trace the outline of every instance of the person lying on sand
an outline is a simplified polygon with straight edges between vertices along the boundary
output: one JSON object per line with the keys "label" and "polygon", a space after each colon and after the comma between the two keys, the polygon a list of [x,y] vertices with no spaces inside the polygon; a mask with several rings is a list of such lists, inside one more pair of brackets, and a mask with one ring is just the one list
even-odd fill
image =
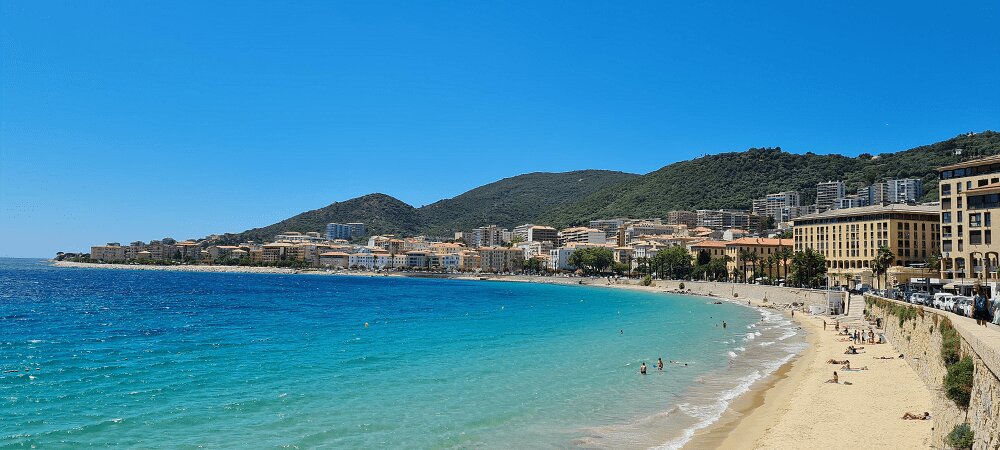
{"label": "person lying on sand", "polygon": [[841,360],[829,359],[827,362],[830,364],[848,364],[850,363],[849,360]]}
{"label": "person lying on sand", "polygon": [[921,415],[907,412],[900,419],[907,420],[930,420],[931,418],[929,412],[925,412]]}
{"label": "person lying on sand", "polygon": [[852,371],[857,371],[868,370],[867,366],[866,366],[859,368],[851,368],[849,363],[844,365],[840,368],[843,370]]}
{"label": "person lying on sand", "polygon": [[833,378],[829,380],[828,380],[824,383],[828,383],[839,384],[839,377],[837,372],[835,370],[833,373]]}
{"label": "person lying on sand", "polygon": [[881,357],[874,357],[874,359],[891,360],[896,358],[894,357],[889,357],[883,356]]}

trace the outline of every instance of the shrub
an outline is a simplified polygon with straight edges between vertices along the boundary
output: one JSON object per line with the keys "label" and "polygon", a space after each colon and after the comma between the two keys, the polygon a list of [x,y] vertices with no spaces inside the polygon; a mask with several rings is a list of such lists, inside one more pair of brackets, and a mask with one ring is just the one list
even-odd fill
{"label": "shrub", "polygon": [[944,378],[944,386],[946,396],[962,408],[968,408],[970,401],[973,382],[974,364],[971,357],[964,357],[959,362],[948,367],[947,373]]}
{"label": "shrub", "polygon": [[647,275],[642,279],[641,284],[643,286],[651,286],[652,284],[652,279],[650,275]]}
{"label": "shrub", "polygon": [[972,449],[974,441],[974,433],[968,424],[964,423],[955,426],[951,432],[947,435],[946,440],[951,447],[962,450],[965,449]]}
{"label": "shrub", "polygon": [[949,366],[958,362],[960,358],[960,346],[961,340],[959,335],[948,318],[942,318],[939,329],[942,336],[942,341],[941,356],[945,365]]}
{"label": "shrub", "polygon": [[679,282],[679,289],[683,290],[685,289],[685,285],[682,281],[680,284]]}

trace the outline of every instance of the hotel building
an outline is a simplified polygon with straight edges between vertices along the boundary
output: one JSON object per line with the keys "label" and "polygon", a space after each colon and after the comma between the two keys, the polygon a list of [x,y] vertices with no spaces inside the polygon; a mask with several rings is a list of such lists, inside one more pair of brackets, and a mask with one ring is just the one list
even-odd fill
{"label": "hotel building", "polygon": [[[798,218],[793,221],[794,252],[800,252],[809,248],[824,256],[832,284],[840,284],[838,280],[869,283],[873,282],[871,264],[881,246],[887,246],[895,257],[892,266],[907,266],[926,262],[928,257],[938,248],[941,238],[937,206],[890,204],[831,210]],[[910,280],[897,280],[897,282],[905,282]]]}
{"label": "hotel building", "polygon": [[937,169],[939,176],[941,243],[942,260],[941,267],[941,278],[954,280],[960,284],[970,284],[976,279],[996,281],[998,277],[997,268],[1000,257],[1000,243],[992,243],[992,217],[994,213],[1000,214],[1000,156],[993,156],[943,167]]}

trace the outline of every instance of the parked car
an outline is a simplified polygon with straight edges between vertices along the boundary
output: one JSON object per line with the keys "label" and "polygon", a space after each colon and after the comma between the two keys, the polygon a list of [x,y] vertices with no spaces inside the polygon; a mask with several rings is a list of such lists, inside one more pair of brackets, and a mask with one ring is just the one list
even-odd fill
{"label": "parked car", "polygon": [[953,297],[953,294],[945,293],[938,293],[934,295],[931,305],[935,308],[941,309],[944,301]]}
{"label": "parked car", "polygon": [[959,296],[953,296],[945,298],[942,302],[940,306],[942,310],[953,312],[955,304],[957,300],[962,298]]}
{"label": "parked car", "polygon": [[973,303],[971,297],[961,297],[956,303],[953,312],[967,317],[971,317]]}
{"label": "parked car", "polygon": [[916,292],[911,295],[910,299],[910,303],[918,305],[925,305],[930,303],[930,294],[923,292]]}

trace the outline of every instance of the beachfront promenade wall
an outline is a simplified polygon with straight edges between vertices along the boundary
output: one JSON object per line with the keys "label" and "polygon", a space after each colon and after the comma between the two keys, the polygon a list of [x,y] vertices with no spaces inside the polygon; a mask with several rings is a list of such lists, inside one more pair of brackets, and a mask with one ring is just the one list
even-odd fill
{"label": "beachfront promenade wall", "polygon": [[[737,294],[739,299],[769,300],[768,302],[780,305],[795,303],[821,307],[825,312],[828,305],[828,297],[831,291],[785,287],[767,285],[715,282],[672,280],[656,280],[653,285],[672,290],[679,290],[682,283],[685,291],[690,290],[692,294],[705,295],[713,295],[723,297],[733,297],[733,294]],[[831,292],[835,295],[844,296],[844,292]]]}
{"label": "beachfront promenade wall", "polygon": [[[931,392],[934,423],[932,442],[934,448],[948,448],[945,443],[946,435],[957,425],[968,422],[975,435],[974,450],[995,450],[1000,448],[1000,343],[1000,329],[992,325],[988,328],[976,325],[974,320],[951,313],[930,308],[919,308],[914,318],[908,318],[901,324],[898,316],[872,302],[866,307],[872,316],[882,318],[886,339],[900,351]],[[945,396],[943,381],[947,369],[941,356],[942,340],[941,325],[946,317],[961,337],[960,347],[962,354],[971,356],[974,364],[973,386],[968,410],[961,409],[951,400]],[[892,300],[882,299],[896,305],[909,306],[905,303]]]}

